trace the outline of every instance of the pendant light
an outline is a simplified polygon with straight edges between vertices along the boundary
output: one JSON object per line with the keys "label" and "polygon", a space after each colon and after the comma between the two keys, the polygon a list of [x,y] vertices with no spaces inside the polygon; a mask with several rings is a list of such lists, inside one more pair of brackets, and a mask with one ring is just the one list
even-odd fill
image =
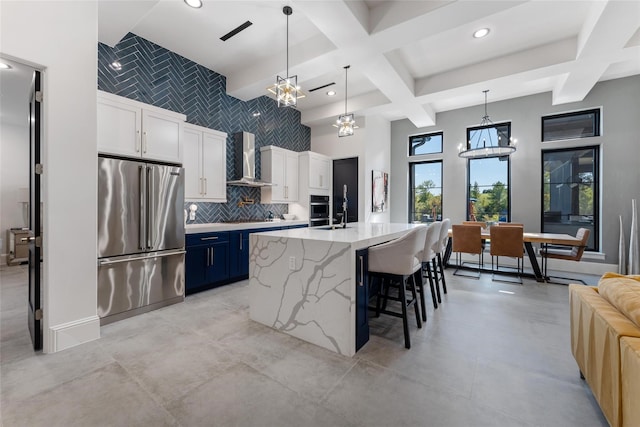
{"label": "pendant light", "polygon": [[[510,155],[516,151],[515,143],[517,141],[497,129],[498,127],[491,121],[487,112],[487,94],[489,90],[483,90],[485,101],[484,100],[485,113],[479,127],[471,131],[469,136],[470,138],[467,145],[467,149],[463,150],[462,143],[459,148],[459,157],[472,159],[479,158],[502,157]],[[494,145],[492,133],[496,133],[497,137]],[[473,141],[476,141],[475,147],[472,147]]]}
{"label": "pendant light", "polygon": [[289,6],[284,6],[283,11],[286,16],[287,25],[286,46],[286,75],[284,78],[277,76],[275,84],[266,89],[275,95],[278,103],[278,107],[287,107],[291,106],[295,107],[297,104],[297,100],[305,97],[306,95],[302,92],[297,84],[297,75],[293,76],[289,76],[289,17],[292,13],[292,8]]}
{"label": "pendant light", "polygon": [[347,94],[348,96],[347,85],[348,69],[350,68],[350,64],[344,67],[345,71],[345,113],[339,116],[336,122],[333,126],[338,128],[338,137],[352,136],[354,133],[354,129],[358,127],[355,125],[354,114],[348,114],[347,105]]}

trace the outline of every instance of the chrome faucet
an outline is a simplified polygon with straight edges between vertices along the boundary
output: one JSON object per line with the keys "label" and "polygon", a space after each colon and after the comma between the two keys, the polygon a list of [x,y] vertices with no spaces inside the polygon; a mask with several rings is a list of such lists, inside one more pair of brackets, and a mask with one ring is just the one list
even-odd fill
{"label": "chrome faucet", "polygon": [[343,187],[343,197],[342,210],[343,212],[341,224],[342,228],[346,228],[347,218],[347,208],[348,204],[347,193],[347,186],[346,183]]}

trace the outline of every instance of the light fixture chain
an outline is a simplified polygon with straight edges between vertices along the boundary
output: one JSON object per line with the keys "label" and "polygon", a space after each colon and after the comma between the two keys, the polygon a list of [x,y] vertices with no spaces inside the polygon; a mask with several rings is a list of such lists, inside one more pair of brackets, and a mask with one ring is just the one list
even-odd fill
{"label": "light fixture chain", "polygon": [[289,16],[287,13],[286,18],[286,76],[285,76],[288,80],[289,76],[288,68],[289,66]]}

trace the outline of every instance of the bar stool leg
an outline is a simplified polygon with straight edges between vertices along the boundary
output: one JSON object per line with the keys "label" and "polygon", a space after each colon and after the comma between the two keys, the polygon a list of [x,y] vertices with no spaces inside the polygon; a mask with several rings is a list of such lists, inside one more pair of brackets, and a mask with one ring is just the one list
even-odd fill
{"label": "bar stool leg", "polygon": [[410,349],[411,347],[409,332],[407,313],[407,303],[405,289],[406,277],[403,277],[402,282],[399,287],[399,293],[402,310],[403,325],[405,344],[405,348]]}
{"label": "bar stool leg", "polygon": [[432,261],[433,267],[434,272],[436,273],[435,276],[435,286],[436,290],[437,298],[438,303],[441,303],[441,297],[439,283],[437,275],[437,266],[435,257]]}
{"label": "bar stool leg", "polygon": [[447,294],[446,282],[445,279],[444,270],[441,253],[437,253],[437,256],[439,267],[440,276],[442,283],[443,290],[444,294]]}
{"label": "bar stool leg", "polygon": [[[418,328],[422,328],[422,324],[420,318],[420,311],[419,307],[417,303],[417,294],[415,278],[415,274],[410,277],[410,279],[413,283],[409,286],[411,286],[411,292],[413,300],[412,305],[414,306],[415,312],[416,321]],[[426,311],[424,311],[422,317],[423,317],[425,322],[426,322]]]}
{"label": "bar stool leg", "polygon": [[420,294],[420,302],[422,313],[423,322],[424,320],[426,323],[426,307],[424,291],[424,284],[422,278],[421,270],[419,270],[415,272],[413,276],[414,282],[418,281],[418,285]]}
{"label": "bar stool leg", "polygon": [[425,263],[425,269],[427,273],[427,276],[429,281],[432,300],[434,308],[434,309],[438,309],[438,304],[436,298],[433,278],[429,262]]}

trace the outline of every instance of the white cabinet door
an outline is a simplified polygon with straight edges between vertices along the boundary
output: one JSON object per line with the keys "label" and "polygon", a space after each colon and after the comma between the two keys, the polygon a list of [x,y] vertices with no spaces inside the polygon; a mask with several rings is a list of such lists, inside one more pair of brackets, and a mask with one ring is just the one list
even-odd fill
{"label": "white cabinet door", "polygon": [[142,156],[145,158],[170,162],[175,163],[182,163],[181,126],[181,121],[169,115],[154,111],[142,110]]}
{"label": "white cabinet door", "polygon": [[296,202],[298,199],[298,153],[289,151],[285,153],[285,202]]}
{"label": "white cabinet door", "polygon": [[119,155],[131,157],[140,157],[141,153],[141,109],[132,105],[98,97],[97,110],[97,138],[98,152],[102,153]]}
{"label": "white cabinet door", "polygon": [[185,170],[185,200],[193,200],[215,202],[226,202],[226,133],[220,132],[192,124],[183,124],[183,144],[184,148],[183,159],[183,166]]}
{"label": "white cabinet door", "polygon": [[201,156],[202,136],[202,132],[186,127],[183,130],[183,164],[185,175],[185,200],[200,199],[203,197],[203,183],[201,167],[202,165]]}
{"label": "white cabinet door", "polygon": [[207,200],[223,202],[226,202],[226,137],[216,133],[204,132],[202,140],[202,157],[204,188],[204,196]]}
{"label": "white cabinet door", "polygon": [[309,157],[310,162],[309,173],[309,187],[316,189],[329,190],[329,184],[331,173],[331,164],[328,158],[325,158],[314,154]]}
{"label": "white cabinet door", "polygon": [[266,182],[270,182],[274,185],[261,188],[261,203],[283,203],[296,202],[298,199],[298,153],[277,147],[269,146],[261,148],[261,179]]}

